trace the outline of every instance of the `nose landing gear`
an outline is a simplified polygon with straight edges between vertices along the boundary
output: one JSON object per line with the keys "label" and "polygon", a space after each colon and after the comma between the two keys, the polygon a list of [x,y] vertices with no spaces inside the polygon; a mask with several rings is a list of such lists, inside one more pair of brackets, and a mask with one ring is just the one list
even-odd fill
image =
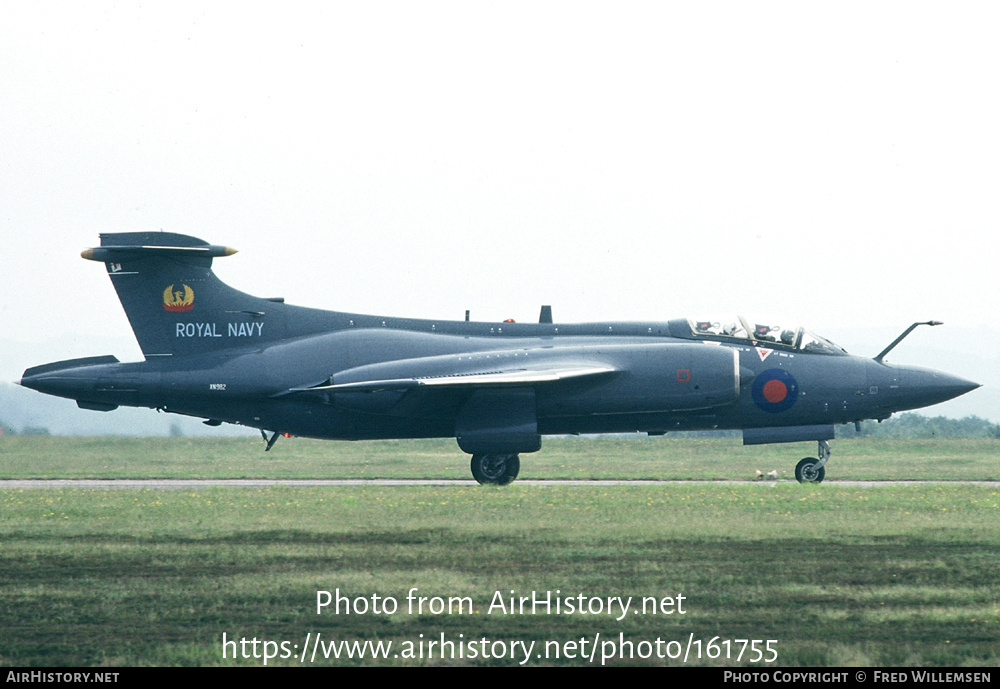
{"label": "nose landing gear", "polygon": [[831,455],[831,449],[828,441],[821,439],[818,443],[818,450],[819,458],[804,458],[797,463],[795,470],[795,476],[797,481],[801,483],[818,483],[822,482],[825,476],[825,466]]}

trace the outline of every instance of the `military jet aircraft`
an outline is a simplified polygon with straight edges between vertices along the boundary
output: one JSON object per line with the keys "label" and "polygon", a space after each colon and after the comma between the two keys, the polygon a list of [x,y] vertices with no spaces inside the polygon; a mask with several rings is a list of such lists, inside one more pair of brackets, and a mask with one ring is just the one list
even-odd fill
{"label": "military jet aircraft", "polygon": [[940,403],[979,387],[975,383],[937,371],[887,363],[883,357],[920,322],[913,325],[873,359],[850,355],[832,342],[797,326],[734,316],[723,319],[678,319],[661,322],[554,323],[546,306],[536,323],[419,320],[326,311],[287,305],[282,298],[256,298],[225,285],[212,271],[213,260],[236,251],[179,233],[102,233],[100,246],[83,251],[82,257],[104,263],[146,360],[124,364],[111,355],[50,363],[25,370],[20,385],[75,400],[81,408],[108,412],[121,405],[147,407],[206,419],[205,424],[235,423],[259,429],[269,450],[281,434],[344,440],[452,437],[471,458],[472,475],[482,484],[509,484],[519,474],[519,454],[539,451],[542,435],[642,432],[657,436],[673,430],[742,429],[744,444],[818,441],[818,457],[800,460],[794,472],[800,482],[822,482],[836,425],[888,418],[892,413]]}

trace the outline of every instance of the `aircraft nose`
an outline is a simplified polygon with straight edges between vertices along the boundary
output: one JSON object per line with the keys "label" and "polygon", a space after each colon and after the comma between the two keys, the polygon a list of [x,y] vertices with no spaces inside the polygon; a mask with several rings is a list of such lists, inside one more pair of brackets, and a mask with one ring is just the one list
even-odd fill
{"label": "aircraft nose", "polygon": [[905,387],[924,397],[928,400],[927,404],[932,404],[952,399],[980,387],[980,385],[957,376],[934,370],[913,367],[904,369],[902,379]]}
{"label": "aircraft nose", "polygon": [[901,397],[906,409],[915,409],[940,403],[957,397],[978,388],[979,384],[951,374],[936,370],[910,366],[894,367]]}

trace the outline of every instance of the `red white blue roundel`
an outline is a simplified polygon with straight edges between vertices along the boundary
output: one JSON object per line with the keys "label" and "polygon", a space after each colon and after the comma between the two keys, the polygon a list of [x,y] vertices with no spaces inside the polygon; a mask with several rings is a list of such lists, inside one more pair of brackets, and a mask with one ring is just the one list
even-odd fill
{"label": "red white blue roundel", "polygon": [[755,378],[751,391],[753,402],[765,412],[774,413],[785,411],[794,405],[798,396],[798,385],[793,376],[785,370],[780,368],[775,368],[764,371]]}

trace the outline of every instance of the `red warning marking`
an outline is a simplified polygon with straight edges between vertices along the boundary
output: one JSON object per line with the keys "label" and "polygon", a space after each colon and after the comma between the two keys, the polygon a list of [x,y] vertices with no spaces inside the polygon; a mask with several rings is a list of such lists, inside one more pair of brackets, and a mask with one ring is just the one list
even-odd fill
{"label": "red warning marking", "polygon": [[779,403],[784,400],[788,393],[787,386],[780,380],[775,379],[767,382],[763,388],[763,395],[766,401],[773,404]]}
{"label": "red warning marking", "polygon": [[690,369],[679,369],[677,372],[677,382],[690,382]]}

